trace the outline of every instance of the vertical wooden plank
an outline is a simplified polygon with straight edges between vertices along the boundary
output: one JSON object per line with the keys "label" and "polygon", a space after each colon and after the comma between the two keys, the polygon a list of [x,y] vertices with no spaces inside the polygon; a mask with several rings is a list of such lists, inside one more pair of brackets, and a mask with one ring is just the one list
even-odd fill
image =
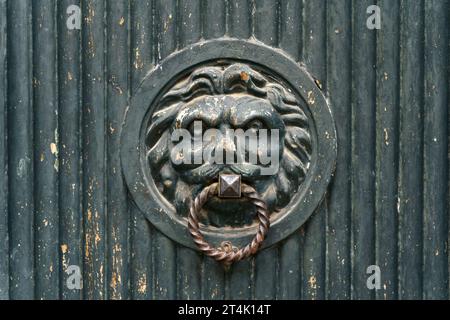
{"label": "vertical wooden plank", "polygon": [[153,296],[153,290],[154,286],[153,281],[154,277],[153,272],[152,252],[154,252],[152,238],[153,238],[154,230],[150,225],[150,224],[139,210],[134,203],[130,203],[129,207],[131,218],[131,249],[131,262],[130,266],[131,270],[130,279],[130,291],[131,299],[136,300],[150,300]]}
{"label": "vertical wooden plank", "polygon": [[425,2],[425,16],[424,20],[425,36],[425,51],[424,62],[425,68],[424,117],[424,226],[423,246],[424,259],[423,280],[423,299],[448,299],[448,249],[447,245],[448,229],[448,162],[448,104],[448,70],[442,67],[448,64],[449,54],[448,42],[449,36],[449,2],[442,0],[430,2]]}
{"label": "vertical wooden plank", "polygon": [[301,242],[302,244],[302,260],[303,264],[302,269],[302,298],[308,300],[321,300],[325,299],[326,268],[325,263],[326,240],[325,237],[325,219],[327,212],[326,203],[322,203],[316,210],[307,223],[302,228],[303,238]]}
{"label": "vertical wooden plank", "polygon": [[351,251],[350,235],[351,223],[351,204],[350,200],[351,182],[351,120],[349,116],[351,112],[351,63],[352,59],[351,52],[351,0],[332,0],[327,3],[327,80],[328,94],[335,121],[338,141],[338,154],[335,175],[330,187],[330,197],[327,228],[327,295],[327,299],[339,300],[350,299]]}
{"label": "vertical wooden plank", "polygon": [[225,299],[225,272],[223,266],[215,261],[215,260],[204,257],[203,259],[201,281],[202,279],[201,286],[202,284],[201,293],[201,299],[208,300],[221,300]]}
{"label": "vertical wooden plank", "polygon": [[173,52],[177,47],[177,25],[176,21],[177,17],[177,0],[155,0],[155,21],[157,45],[157,59],[161,60]]}
{"label": "vertical wooden plank", "polygon": [[155,229],[152,246],[154,251],[153,263],[154,265],[155,291],[154,298],[158,300],[172,300],[177,297],[176,254],[175,244],[168,238]]}
{"label": "vertical wooden plank", "polygon": [[422,214],[423,208],[422,199],[423,191],[423,84],[424,67],[423,62],[423,1],[413,3],[409,1],[402,1],[401,5],[400,72],[400,119],[399,172],[399,197],[398,201],[399,227],[399,299],[420,299],[422,295],[422,262],[423,218]]}
{"label": "vertical wooden plank", "polygon": [[226,271],[225,278],[225,299],[230,300],[249,300],[254,298],[253,285],[254,287],[254,258],[250,258],[233,264],[230,269]]}
{"label": "vertical wooden plank", "polygon": [[[155,299],[175,299],[177,296],[177,270],[176,263],[177,259],[176,248],[174,242],[155,229],[153,240],[154,259],[155,295]],[[157,58],[158,62],[174,51],[177,47],[177,22],[178,16],[176,0],[157,0],[155,3],[155,21],[157,36],[157,42],[158,54]]]}
{"label": "vertical wooden plank", "polygon": [[[448,165],[447,167],[448,183],[447,211],[450,215],[450,133],[447,141],[448,143]],[[448,92],[447,95],[447,107],[448,117],[447,130],[450,131],[450,92]],[[447,69],[447,80],[448,86],[450,89],[450,53],[448,55],[447,63],[449,67]],[[448,272],[447,270],[449,277],[448,276],[447,280],[449,283],[448,294],[450,298],[450,254],[448,254]],[[450,239],[450,222],[448,228],[447,247],[447,251],[449,251]],[[450,37],[448,37],[448,45],[447,47],[449,51],[450,52]],[[450,23],[448,20],[447,19],[447,23]],[[450,8],[449,10],[448,9],[450,15]]]}
{"label": "vertical wooden plank", "polygon": [[[131,298],[141,300],[150,299],[153,295],[153,282],[152,241],[153,231],[148,221],[135,205],[131,203],[129,209],[132,222],[130,231],[131,241],[131,259],[130,290]],[[130,77],[131,95],[136,90],[146,74],[152,67],[154,60],[155,46],[152,27],[154,18],[153,11],[152,0],[142,1],[133,0],[130,5],[131,41],[131,66]]]}
{"label": "vertical wooden plank", "polygon": [[397,207],[398,149],[398,142],[399,66],[399,1],[382,0],[379,4],[382,18],[382,29],[376,31],[377,37],[377,67],[376,80],[377,84],[376,129],[376,212],[375,220],[376,228],[376,264],[381,268],[381,289],[376,291],[376,299],[397,299],[397,265],[398,219]]}
{"label": "vertical wooden plank", "polygon": [[267,248],[261,251],[256,255],[255,260],[254,288],[255,299],[262,300],[272,300],[276,299],[278,283],[279,265],[279,250],[278,246],[272,246],[274,247]]}
{"label": "vertical wooden plank", "polygon": [[327,2],[321,0],[317,1],[305,1],[303,4],[303,17],[302,22],[303,40],[302,40],[304,49],[302,58],[309,72],[318,80],[322,87],[322,91],[326,89],[325,83],[326,77],[326,47],[327,49],[326,36],[327,16],[326,14]]}
{"label": "vertical wooden plank", "polygon": [[295,0],[280,0],[279,11],[279,38],[278,40],[280,48],[292,56],[291,57],[297,61],[302,57],[302,23],[303,19],[302,8],[302,2]]}
{"label": "vertical wooden plank", "polygon": [[[301,252],[302,244],[302,239],[301,228],[280,244],[279,249],[279,265],[278,286],[277,299],[290,299],[295,300],[301,298],[302,268]],[[281,0],[280,5],[280,9],[279,22],[280,26],[279,37],[279,44],[281,48],[291,56],[294,60],[298,61],[301,56],[302,40],[302,2],[294,0]]]}
{"label": "vertical wooden plank", "polygon": [[59,298],[59,237],[58,186],[59,157],[58,128],[57,68],[57,41],[56,18],[56,2],[52,0],[44,0],[37,2],[33,2],[33,37],[33,56],[34,74],[33,78],[34,94],[34,133],[35,139],[34,143],[35,193],[35,222],[34,226],[35,242],[36,299],[50,299],[54,300]]}
{"label": "vertical wooden plank", "polygon": [[278,17],[280,9],[280,1],[268,0],[259,0],[255,1],[254,24],[254,36],[268,45],[272,46],[276,46],[278,43],[278,21],[279,21]]}
{"label": "vertical wooden plank", "polygon": [[201,0],[188,0],[179,2],[178,7],[178,39],[178,46],[180,49],[188,45],[196,42],[200,39],[201,35],[202,22],[201,19]]}
{"label": "vertical wooden plank", "polygon": [[136,91],[140,83],[151,68],[153,64],[154,60],[156,44],[153,37],[154,35],[153,25],[154,15],[152,3],[152,0],[138,1],[140,0],[131,0],[130,4],[131,28],[131,70],[130,74],[132,91]]}
{"label": "vertical wooden plank", "polygon": [[[248,260],[241,261],[232,265],[231,269],[225,273],[225,299],[251,299],[253,296],[252,287],[254,278],[254,263],[253,259],[246,259]],[[247,39],[252,35],[252,18],[253,0],[238,0],[229,2],[229,10],[230,14],[229,19],[229,35],[234,38]]]}
{"label": "vertical wooden plank", "polygon": [[217,0],[215,1],[203,1],[202,15],[203,35],[204,39],[209,39],[222,37],[226,32],[227,12],[228,0]]}
{"label": "vertical wooden plank", "polygon": [[83,31],[83,209],[84,215],[85,249],[84,290],[85,298],[92,299],[104,299],[106,286],[105,252],[106,248],[106,221],[105,198],[106,194],[105,185],[106,180],[105,173],[105,139],[106,128],[105,124],[106,106],[105,91],[106,87],[105,74],[105,1],[97,1],[89,0],[82,2],[82,8],[84,20]]}
{"label": "vertical wooden plank", "polygon": [[[278,279],[278,246],[274,246],[263,250],[256,255],[255,260],[254,289],[254,298],[267,300],[276,298]],[[255,6],[256,10],[254,14],[255,18],[254,25],[255,33],[255,37],[268,45],[273,46],[277,45],[278,41],[279,1],[270,1],[264,0],[262,1],[256,1]]]}
{"label": "vertical wooden plank", "polygon": [[230,12],[229,21],[229,35],[236,38],[247,39],[252,35],[252,20],[253,0],[237,0],[229,2],[229,8]]}
{"label": "vertical wooden plank", "polygon": [[[202,256],[197,252],[189,248],[179,245],[177,248],[177,277],[178,281],[177,292],[178,299],[200,299],[201,295]],[[178,47],[182,48],[199,40],[201,36],[201,2],[198,0],[185,1],[179,2],[178,28],[179,32],[178,39],[179,44]]]}
{"label": "vertical wooden plank", "polygon": [[108,30],[107,61],[107,80],[108,84],[107,95],[107,157],[108,161],[107,172],[108,176],[107,187],[107,206],[108,218],[107,222],[108,234],[108,266],[107,271],[108,299],[127,299],[129,293],[128,242],[129,216],[128,214],[127,193],[122,176],[120,161],[120,131],[124,113],[129,99],[128,80],[129,51],[128,42],[129,8],[128,1],[121,0],[119,1],[107,2],[107,26]]}
{"label": "vertical wooden plank", "polygon": [[[177,286],[177,298],[184,300],[198,300],[201,298],[201,294],[202,282],[201,284],[203,270],[202,263],[202,256],[194,250],[183,247],[178,247],[177,256],[177,277],[178,281]],[[214,272],[214,269],[204,271],[208,273]]]}
{"label": "vertical wooden plank", "polygon": [[65,123],[59,127],[59,196],[60,234],[60,262],[61,268],[60,285],[61,299],[82,299],[82,290],[67,288],[68,275],[66,271],[69,266],[78,266],[82,271],[83,265],[83,249],[82,244],[83,216],[81,206],[81,129],[80,121],[81,117],[81,39],[81,30],[70,30],[66,24],[68,18],[67,9],[72,5],[80,5],[79,1],[64,0],[58,3],[58,69],[59,123]]}
{"label": "vertical wooden plank", "polygon": [[8,192],[7,153],[7,124],[6,120],[7,108],[7,24],[7,0],[0,0],[0,132],[1,136],[0,143],[0,188],[1,192],[0,199],[0,300],[5,300],[9,298],[9,246],[8,223],[8,211],[7,202]]}
{"label": "vertical wooden plank", "polygon": [[375,124],[376,108],[375,104],[376,90],[375,72],[374,68],[376,56],[376,44],[375,31],[368,29],[366,25],[367,14],[365,14],[367,7],[373,3],[369,1],[353,1],[353,66],[352,70],[353,74],[352,129],[352,234],[352,245],[353,249],[352,260],[352,284],[354,289],[352,299],[370,299],[374,297],[374,292],[366,287],[367,277],[366,273],[367,267],[375,263],[375,179],[374,175],[375,165]]}
{"label": "vertical wooden plank", "polygon": [[303,234],[302,236],[303,229],[299,229],[285,240],[284,242],[280,244],[279,251],[279,274],[278,279],[279,279],[277,299],[286,300],[300,300],[302,296],[301,284],[302,286],[302,255],[301,257]]}
{"label": "vertical wooden plank", "polygon": [[8,202],[9,217],[10,251],[10,299],[34,299],[34,245],[33,226],[34,220],[33,187],[33,127],[32,75],[32,52],[31,21],[32,11],[30,1],[9,1],[7,10],[8,22],[8,67],[8,152],[9,187]]}
{"label": "vertical wooden plank", "polygon": [[[303,226],[305,234],[303,241],[303,273],[302,277],[303,281],[304,295],[304,299],[320,300],[325,298],[326,262],[325,256],[326,250],[326,225],[327,205],[326,200],[317,208],[315,213],[311,216],[307,223]],[[322,90],[326,90],[326,11],[327,3],[323,0],[311,2],[304,2],[303,40],[304,49],[303,52],[303,60],[307,68],[322,86]]]}
{"label": "vertical wooden plank", "polygon": [[[225,274],[224,269],[221,264],[212,259],[204,257],[202,265],[201,286],[201,298],[207,300],[221,300],[225,298]],[[223,36],[226,32],[227,9],[228,1],[222,0],[216,1],[204,1],[202,13],[203,27],[203,35],[205,39],[215,38]]]}

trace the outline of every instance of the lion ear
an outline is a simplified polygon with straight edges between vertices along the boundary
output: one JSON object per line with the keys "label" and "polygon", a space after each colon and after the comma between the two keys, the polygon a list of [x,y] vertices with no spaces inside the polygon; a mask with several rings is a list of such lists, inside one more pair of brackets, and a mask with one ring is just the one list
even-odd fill
{"label": "lion ear", "polygon": [[152,169],[158,171],[169,158],[169,144],[168,146],[169,140],[169,132],[164,132],[159,138],[153,146],[147,153],[147,158]]}
{"label": "lion ear", "polygon": [[309,133],[305,129],[297,127],[288,127],[286,131],[285,139],[286,143],[286,147],[295,155],[305,164],[310,161],[310,154],[312,150],[312,146],[311,137]]}
{"label": "lion ear", "polygon": [[147,130],[146,135],[146,145],[152,147],[161,137],[164,131],[167,130],[170,125],[174,122],[180,108],[182,104],[178,103],[163,109],[155,113],[152,117],[151,124]]}
{"label": "lion ear", "polygon": [[164,162],[169,157],[169,147],[168,143],[169,139],[168,134],[170,125],[174,122],[179,109],[180,104],[176,104],[155,113],[152,118],[152,122],[146,133],[146,144],[148,147],[147,158],[152,168],[158,170]]}

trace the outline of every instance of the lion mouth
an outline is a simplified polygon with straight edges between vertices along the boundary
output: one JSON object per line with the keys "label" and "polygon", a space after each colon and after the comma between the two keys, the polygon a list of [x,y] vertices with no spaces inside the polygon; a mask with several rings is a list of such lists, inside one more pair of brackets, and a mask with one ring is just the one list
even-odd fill
{"label": "lion mouth", "polygon": [[185,181],[196,184],[209,182],[214,180],[218,178],[219,173],[229,173],[240,174],[244,178],[250,178],[254,179],[263,178],[265,177],[261,174],[261,166],[248,163],[241,163],[237,164],[204,164],[196,168],[182,172],[181,175]]}

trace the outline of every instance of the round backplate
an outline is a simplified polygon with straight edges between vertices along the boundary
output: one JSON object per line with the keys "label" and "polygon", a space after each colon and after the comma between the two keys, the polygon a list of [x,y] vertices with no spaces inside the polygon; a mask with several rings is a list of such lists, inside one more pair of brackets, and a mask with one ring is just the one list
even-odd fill
{"label": "round backplate", "polygon": [[[272,214],[270,231],[264,243],[265,247],[270,246],[285,238],[299,228],[311,215],[323,199],[334,170],[337,153],[336,135],[333,117],[324,95],[303,66],[293,60],[281,50],[272,48],[253,40],[247,41],[225,38],[194,44],[169,56],[149,72],[136,92],[126,113],[121,135],[121,163],[127,186],[136,204],[150,222],[163,233],[178,243],[197,249],[188,232],[186,214],[177,212],[171,201],[164,196],[158,187],[148,163],[148,151],[146,147],[146,137],[152,116],[158,109],[158,104],[164,94],[179,81],[200,67],[221,64],[225,61],[252,66],[263,73],[268,74],[282,83],[302,102],[304,111],[308,118],[312,146],[307,170],[300,186],[292,192],[291,200],[287,205]],[[236,246],[246,245],[255,234],[257,227],[254,223],[239,227],[219,227],[211,225],[205,225],[202,231],[207,241],[218,245],[224,241],[230,241]]]}

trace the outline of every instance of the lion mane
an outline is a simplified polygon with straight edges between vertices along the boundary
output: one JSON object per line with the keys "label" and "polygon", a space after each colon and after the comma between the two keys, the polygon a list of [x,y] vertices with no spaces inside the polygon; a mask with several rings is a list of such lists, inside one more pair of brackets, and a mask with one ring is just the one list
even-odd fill
{"label": "lion mane", "polygon": [[285,126],[284,146],[280,161],[280,165],[277,173],[270,177],[271,182],[265,185],[262,190],[258,190],[266,200],[270,208],[278,210],[289,204],[292,196],[298,189],[304,180],[310,164],[312,149],[312,144],[308,118],[300,106],[300,101],[277,80],[256,70],[245,64],[237,63],[228,64],[220,66],[204,66],[195,70],[173,86],[159,101],[156,110],[150,118],[146,133],[145,144],[149,166],[156,185],[163,196],[178,209],[187,207],[186,198],[190,198],[204,186],[191,186],[181,180],[172,166],[170,159],[170,127],[173,126],[179,110],[190,101],[203,96],[213,96],[237,94],[244,94],[267,100],[281,118]]}

